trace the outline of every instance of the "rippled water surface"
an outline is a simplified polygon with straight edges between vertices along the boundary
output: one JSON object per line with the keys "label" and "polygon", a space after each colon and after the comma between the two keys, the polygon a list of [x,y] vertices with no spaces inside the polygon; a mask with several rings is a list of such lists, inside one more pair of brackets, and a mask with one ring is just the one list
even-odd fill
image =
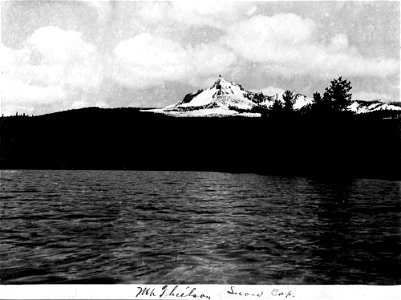
{"label": "rippled water surface", "polygon": [[379,180],[356,180],[341,182],[303,178],[205,172],[105,171],[3,171],[1,172],[0,233],[0,278],[2,283],[196,283],[245,284],[401,284],[400,239],[401,215],[400,182]]}

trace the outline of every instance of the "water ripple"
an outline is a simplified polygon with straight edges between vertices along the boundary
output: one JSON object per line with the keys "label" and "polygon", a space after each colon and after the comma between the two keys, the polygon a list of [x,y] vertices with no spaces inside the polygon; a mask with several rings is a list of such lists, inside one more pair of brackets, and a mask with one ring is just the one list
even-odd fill
{"label": "water ripple", "polygon": [[1,171],[0,223],[0,280],[7,284],[36,283],[161,283],[282,284],[401,284],[401,264],[399,255],[401,248],[399,227],[401,219],[400,182],[379,180],[355,180],[341,183],[305,178],[279,177],[241,174],[202,172],[104,171]]}

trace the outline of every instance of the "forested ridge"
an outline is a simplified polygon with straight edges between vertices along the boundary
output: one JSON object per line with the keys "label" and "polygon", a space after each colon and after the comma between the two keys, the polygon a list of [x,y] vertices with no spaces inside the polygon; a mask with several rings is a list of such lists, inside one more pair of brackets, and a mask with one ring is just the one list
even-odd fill
{"label": "forested ridge", "polygon": [[0,118],[0,167],[15,169],[107,169],[198,170],[240,172],[254,172],[268,174],[384,178],[401,180],[401,129],[399,115],[391,112],[378,112],[364,115],[338,114],[305,115],[301,113],[287,115],[283,112],[257,118],[236,117],[206,118],[187,117],[179,118],[143,111],[137,108],[104,109],[96,108],[87,108],[31,117],[23,116],[4,117]]}

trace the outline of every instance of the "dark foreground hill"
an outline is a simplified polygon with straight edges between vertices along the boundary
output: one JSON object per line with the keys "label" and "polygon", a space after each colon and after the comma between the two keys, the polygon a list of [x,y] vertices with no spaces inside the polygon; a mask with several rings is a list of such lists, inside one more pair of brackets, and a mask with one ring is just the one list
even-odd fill
{"label": "dark foreground hill", "polygon": [[61,169],[140,169],[167,170],[197,170],[243,172],[255,172],[269,174],[356,177],[367,177],[401,179],[401,150],[400,119],[369,118],[358,116],[313,119],[297,118],[256,118],[236,117],[214,118],[177,118],[149,112],[141,112],[135,108],[113,109],[88,108],[33,117],[0,117],[0,168]]}

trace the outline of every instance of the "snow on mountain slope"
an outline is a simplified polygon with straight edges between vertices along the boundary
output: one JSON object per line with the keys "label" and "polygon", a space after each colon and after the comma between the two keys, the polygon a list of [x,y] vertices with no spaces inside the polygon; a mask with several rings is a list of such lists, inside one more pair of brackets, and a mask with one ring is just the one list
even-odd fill
{"label": "snow on mountain slope", "polygon": [[295,97],[295,102],[293,106],[293,109],[296,110],[300,109],[307,105],[309,105],[313,103],[313,99],[309,98],[304,95],[298,94],[296,94]]}
{"label": "snow on mountain slope", "polygon": [[208,108],[189,110],[176,110],[156,109],[152,110],[153,112],[166,114],[167,115],[179,117],[220,117],[233,116],[256,117],[260,117],[261,115],[260,113],[248,112],[241,111],[241,112],[235,110],[219,107],[212,107]]}
{"label": "snow on mountain slope", "polygon": [[256,106],[257,104],[251,101],[254,93],[245,91],[241,86],[227,81],[220,76],[210,89],[196,91],[197,92],[186,95],[183,100],[171,108],[177,110],[189,108],[214,108],[218,107],[228,109],[233,108],[249,110]]}
{"label": "snow on mountain slope", "polygon": [[[257,108],[270,108],[276,100],[284,104],[283,93],[274,95],[265,95],[261,93],[244,90],[241,85],[227,81],[219,76],[215,83],[209,89],[202,89],[186,95],[183,100],[175,104],[159,109],[147,110],[157,113],[162,113],[174,116],[207,116],[211,117],[222,116],[236,116],[259,117],[261,114],[257,112]],[[350,110],[358,114],[380,110],[397,110],[401,111],[401,106],[395,105],[378,100],[374,101],[369,101],[355,100],[349,107]],[[298,110],[313,103],[313,99],[301,94],[294,94],[293,110]]]}
{"label": "snow on mountain slope", "polygon": [[[238,115],[250,117],[257,117],[261,115],[252,109],[259,107],[270,108],[276,99],[283,102],[282,95],[270,96],[266,96],[260,93],[244,90],[241,85],[227,81],[220,76],[210,88],[204,90],[200,90],[186,95],[182,101],[176,104],[168,106],[162,109],[156,109],[152,111],[177,116],[236,116]],[[304,95],[297,95],[294,107],[299,108],[310,102]]]}
{"label": "snow on mountain slope", "polygon": [[401,106],[398,106],[390,103],[386,103],[380,100],[368,101],[359,100],[355,100],[351,102],[353,103],[348,107],[349,110],[354,112],[358,114],[371,112],[376,111],[390,110],[395,111],[401,111]]}

